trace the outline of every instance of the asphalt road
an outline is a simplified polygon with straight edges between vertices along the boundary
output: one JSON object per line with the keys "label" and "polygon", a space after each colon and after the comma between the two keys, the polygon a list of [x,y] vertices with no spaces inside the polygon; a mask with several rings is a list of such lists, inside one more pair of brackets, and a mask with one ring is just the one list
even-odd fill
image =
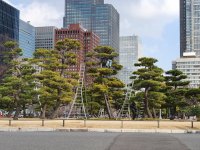
{"label": "asphalt road", "polygon": [[150,134],[138,133],[78,133],[72,132],[74,133],[62,132],[0,132],[0,150],[200,150],[200,134],[156,134],[148,133]]}

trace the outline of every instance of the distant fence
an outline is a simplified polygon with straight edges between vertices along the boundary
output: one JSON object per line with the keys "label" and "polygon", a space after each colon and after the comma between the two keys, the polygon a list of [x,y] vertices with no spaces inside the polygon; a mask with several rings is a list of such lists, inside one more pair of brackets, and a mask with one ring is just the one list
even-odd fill
{"label": "distant fence", "polygon": [[68,120],[64,119],[52,120],[38,120],[40,119],[34,120],[24,119],[16,120],[6,119],[4,120],[0,120],[0,128],[5,127],[11,127],[24,128],[22,127],[31,128],[45,127],[48,128],[98,128],[104,128],[125,129],[153,129],[157,128],[164,129],[200,129],[200,122],[194,121],[168,121],[164,120],[144,121],[137,121],[133,120],[129,121],[125,120],[118,121],[118,120],[91,120]]}

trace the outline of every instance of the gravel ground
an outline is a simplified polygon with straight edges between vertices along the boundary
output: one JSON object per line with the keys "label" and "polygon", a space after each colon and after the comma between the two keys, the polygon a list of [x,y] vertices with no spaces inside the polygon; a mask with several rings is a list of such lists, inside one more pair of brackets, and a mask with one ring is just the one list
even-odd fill
{"label": "gravel ground", "polygon": [[[47,128],[95,128],[114,129],[119,129],[123,127],[125,129],[155,129],[159,126],[157,121],[122,121],[124,122],[118,121],[105,121],[101,120],[95,121],[87,120],[85,123],[84,120],[66,120],[65,123],[65,127],[61,126],[63,125],[63,120],[45,120],[44,122],[44,126],[42,126],[42,120],[34,119],[36,120],[25,119],[21,119],[18,121],[13,121],[12,119],[11,126],[9,127],[22,128],[40,128],[38,127]],[[175,121],[160,121],[160,129],[165,129],[184,130],[189,130],[193,128],[191,128],[191,122]],[[9,120],[0,120],[0,128],[8,128],[9,122]],[[193,124],[194,128],[193,129],[196,130],[200,130],[200,122],[194,122]]]}

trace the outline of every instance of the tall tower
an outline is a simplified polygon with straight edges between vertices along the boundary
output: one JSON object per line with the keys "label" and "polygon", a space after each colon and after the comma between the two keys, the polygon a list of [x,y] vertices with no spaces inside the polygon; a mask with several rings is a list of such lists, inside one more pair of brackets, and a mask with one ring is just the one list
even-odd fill
{"label": "tall tower", "polygon": [[19,38],[19,12],[20,14],[19,10],[18,10],[12,6],[1,0],[0,1],[0,35],[7,36],[9,38],[18,42]]}
{"label": "tall tower", "polygon": [[119,64],[123,66],[122,70],[120,70],[118,74],[118,78],[126,84],[130,84],[132,80],[129,78],[132,76],[132,72],[137,70],[137,68],[133,65],[138,62],[138,58],[140,57],[141,53],[141,47],[140,49],[141,44],[138,36],[121,36],[120,38],[120,42],[119,59]]}
{"label": "tall tower", "polygon": [[90,30],[97,34],[100,38],[100,45],[104,45],[111,46],[116,49],[117,53],[119,49],[119,14],[115,8],[112,5],[108,4],[104,4],[104,0],[65,0],[65,16],[63,20],[63,27],[67,27],[71,24],[75,24],[79,23],[82,26],[88,30]]}
{"label": "tall tower", "polygon": [[19,25],[19,46],[23,51],[23,57],[25,58],[29,58],[33,57],[33,53],[35,52],[35,27],[31,25],[29,21],[27,22],[26,22],[22,20],[20,20]]}
{"label": "tall tower", "polygon": [[172,62],[172,65],[173,69],[177,69],[181,71],[186,75],[187,75],[187,81],[190,81],[189,87],[192,88],[199,88],[200,86],[200,1],[198,0],[180,0],[180,58],[179,58]]}
{"label": "tall tower", "polygon": [[19,41],[19,10],[18,10],[12,6],[1,0],[0,1],[0,79],[5,72],[7,67],[5,65],[3,61],[3,51],[5,51],[5,48],[2,43],[9,40],[13,40],[17,42]]}
{"label": "tall tower", "polygon": [[180,0],[180,57],[183,57],[185,52],[195,52],[196,57],[200,57],[200,1],[196,0]]}

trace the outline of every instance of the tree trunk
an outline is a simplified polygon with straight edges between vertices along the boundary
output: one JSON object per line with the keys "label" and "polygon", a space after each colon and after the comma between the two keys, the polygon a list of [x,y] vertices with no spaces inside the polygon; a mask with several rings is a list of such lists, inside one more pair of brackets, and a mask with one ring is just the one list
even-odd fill
{"label": "tree trunk", "polygon": [[177,116],[176,106],[174,106],[173,109],[173,115],[174,117]]}
{"label": "tree trunk", "polygon": [[7,113],[7,117],[9,117],[10,118],[13,112],[13,110],[9,110],[8,115]]}
{"label": "tree trunk", "polygon": [[27,117],[25,104],[23,104],[23,117],[26,118]]}
{"label": "tree trunk", "polygon": [[182,119],[186,119],[185,111],[184,113],[183,111],[182,118]]}
{"label": "tree trunk", "polygon": [[42,109],[41,112],[40,117],[41,119],[45,119],[46,117],[46,111],[47,105],[45,104]]}
{"label": "tree trunk", "polygon": [[145,89],[145,97],[144,101],[145,107],[144,116],[147,115],[149,119],[150,118],[154,118],[152,116],[152,114],[149,108],[148,95],[148,89]]}
{"label": "tree trunk", "polygon": [[155,108],[153,108],[153,118],[157,118]]}
{"label": "tree trunk", "polygon": [[18,120],[18,119],[20,112],[20,106],[18,102],[19,102],[19,97],[17,93],[14,97],[15,97],[15,103],[16,109],[15,114],[13,118],[14,120]]}
{"label": "tree trunk", "polygon": [[16,108],[15,116],[14,114],[13,120],[18,120],[18,119],[20,112],[20,107],[18,105]]}
{"label": "tree trunk", "polygon": [[[59,87],[57,90],[57,97],[58,97],[56,101],[56,104],[50,117],[50,119],[52,119],[56,118],[56,117],[58,113],[58,111],[60,107],[61,103],[61,99],[60,98],[62,94],[62,91]],[[62,77],[63,70],[61,70],[61,75]]]}
{"label": "tree trunk", "polygon": [[171,111],[170,109],[171,115],[170,120],[174,120],[176,115],[176,106],[171,107]]}
{"label": "tree trunk", "polygon": [[50,117],[50,119],[55,119],[58,113],[58,111],[60,107],[61,103],[60,100],[57,100],[56,105],[54,108],[54,109]]}
{"label": "tree trunk", "polygon": [[105,93],[104,95],[105,101],[108,114],[110,120],[111,119],[113,118],[113,114],[112,114],[110,105],[108,99],[108,97]]}

